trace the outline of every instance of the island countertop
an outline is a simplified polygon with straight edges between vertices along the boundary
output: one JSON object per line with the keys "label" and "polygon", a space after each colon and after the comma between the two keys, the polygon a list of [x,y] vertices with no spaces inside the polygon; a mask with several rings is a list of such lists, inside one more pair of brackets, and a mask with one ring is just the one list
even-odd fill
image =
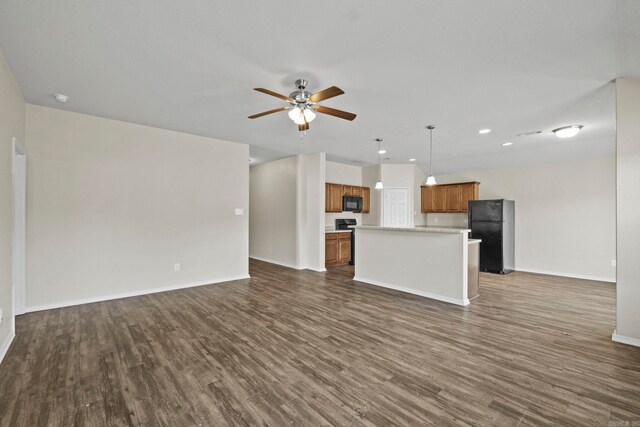
{"label": "island countertop", "polygon": [[471,231],[470,229],[464,229],[441,227],[395,227],[373,226],[362,225],[354,227],[357,231],[359,229],[368,230],[397,231],[410,232],[437,233],[458,234],[463,233],[467,233]]}

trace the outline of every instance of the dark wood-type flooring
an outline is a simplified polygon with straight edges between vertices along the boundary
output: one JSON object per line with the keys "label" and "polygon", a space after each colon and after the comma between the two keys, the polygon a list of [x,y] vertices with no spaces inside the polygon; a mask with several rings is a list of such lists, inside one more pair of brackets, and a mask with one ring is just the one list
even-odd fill
{"label": "dark wood-type flooring", "polygon": [[615,290],[612,284],[523,273],[502,276],[482,274],[479,298],[466,308],[351,281],[353,269],[345,266],[323,273],[293,270],[251,260],[251,279],[28,314],[17,318],[17,336],[0,368],[0,426],[142,425],[146,426],[239,425],[550,425],[640,425],[640,349],[611,342],[615,321]]}

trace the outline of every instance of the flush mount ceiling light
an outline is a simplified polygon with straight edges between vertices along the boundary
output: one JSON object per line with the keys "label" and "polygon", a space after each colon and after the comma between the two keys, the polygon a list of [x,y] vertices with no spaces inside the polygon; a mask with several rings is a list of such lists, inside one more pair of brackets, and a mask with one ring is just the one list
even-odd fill
{"label": "flush mount ceiling light", "polygon": [[506,142],[501,145],[505,146],[509,146],[513,145],[513,142]]}
{"label": "flush mount ceiling light", "polygon": [[432,132],[435,127],[436,126],[430,125],[426,127],[429,129],[430,134],[429,153],[429,175],[426,182],[426,185],[431,186],[436,185],[437,183],[435,177],[433,176],[432,169]]}
{"label": "flush mount ceiling light", "polygon": [[574,136],[578,134],[579,132],[583,127],[582,125],[569,125],[571,126],[566,126],[555,129],[552,132],[557,136],[560,138],[569,138]]}
{"label": "flush mount ceiling light", "polygon": [[483,130],[479,130],[479,134],[487,134],[491,132],[491,129],[481,129]]}
{"label": "flush mount ceiling light", "polygon": [[417,160],[414,158],[410,158],[409,160],[410,162],[414,162]]}
{"label": "flush mount ceiling light", "polygon": [[65,103],[70,100],[69,96],[62,94],[54,94],[54,99],[60,102]]}
{"label": "flush mount ceiling light", "polygon": [[381,178],[381,161],[380,154],[387,151],[385,151],[381,149],[381,143],[383,139],[381,138],[375,138],[378,143],[378,157],[379,169],[378,167],[379,175],[378,180],[375,185],[375,190],[379,190],[383,189],[383,184]]}

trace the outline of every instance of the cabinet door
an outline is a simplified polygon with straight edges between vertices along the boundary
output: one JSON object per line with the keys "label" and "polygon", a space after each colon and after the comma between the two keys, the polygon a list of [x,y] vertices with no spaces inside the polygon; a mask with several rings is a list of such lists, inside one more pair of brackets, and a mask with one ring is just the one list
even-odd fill
{"label": "cabinet door", "polygon": [[472,183],[466,184],[461,186],[461,212],[468,212],[468,202],[471,200],[479,200],[479,183]]}
{"label": "cabinet door", "polygon": [[447,193],[446,186],[433,186],[433,201],[432,205],[433,209],[433,212],[447,212]]}
{"label": "cabinet door", "polygon": [[362,187],[361,189],[362,191],[363,205],[362,214],[366,214],[370,213],[370,188],[368,187]]}
{"label": "cabinet door", "polygon": [[362,197],[362,187],[356,186],[351,186],[351,190],[350,195],[358,197]]}
{"label": "cabinet door", "polygon": [[429,186],[421,186],[421,213],[429,213],[434,212],[433,187]]}
{"label": "cabinet door", "polygon": [[325,186],[325,212],[342,212],[342,185],[336,184],[327,183]]}
{"label": "cabinet door", "polygon": [[338,244],[337,233],[333,233],[329,234],[325,234],[325,265],[332,265],[338,263],[339,248]]}
{"label": "cabinet door", "polygon": [[462,190],[460,185],[446,185],[447,212],[462,212]]}
{"label": "cabinet door", "polygon": [[339,259],[338,257],[340,263],[348,263],[351,259],[351,237],[350,233],[341,233],[338,240],[339,248]]}

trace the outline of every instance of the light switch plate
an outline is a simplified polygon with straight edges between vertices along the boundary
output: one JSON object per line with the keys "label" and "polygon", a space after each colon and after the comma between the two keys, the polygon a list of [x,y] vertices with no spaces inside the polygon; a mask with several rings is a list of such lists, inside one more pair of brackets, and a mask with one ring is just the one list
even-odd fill
{"label": "light switch plate", "polygon": [[242,208],[235,208],[235,215],[244,215],[244,209]]}

